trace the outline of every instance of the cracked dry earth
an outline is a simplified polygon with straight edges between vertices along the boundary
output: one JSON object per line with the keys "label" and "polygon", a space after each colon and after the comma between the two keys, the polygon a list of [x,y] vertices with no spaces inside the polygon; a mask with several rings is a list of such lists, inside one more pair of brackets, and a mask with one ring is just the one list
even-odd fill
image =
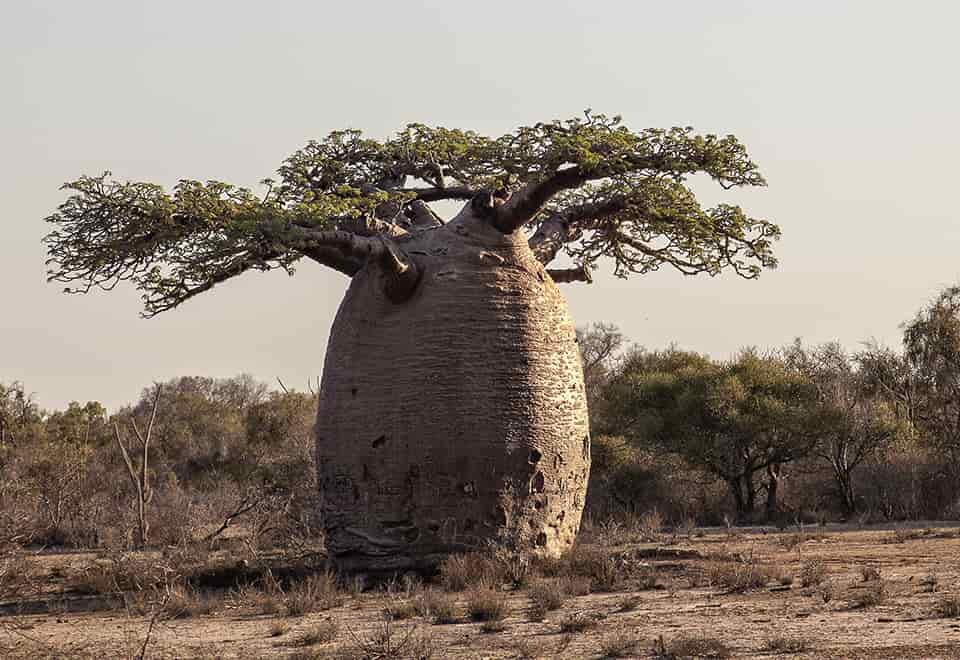
{"label": "cracked dry earth", "polygon": [[[632,589],[567,598],[561,609],[549,613],[542,622],[528,622],[530,600],[523,590],[508,592],[509,610],[501,632],[482,632],[480,623],[468,622],[462,611],[457,623],[440,625],[418,616],[391,624],[397,640],[411,628],[430,643],[435,658],[601,658],[607,642],[618,634],[635,638],[639,643],[622,657],[654,657],[658,638],[670,650],[673,643],[684,638],[720,640],[733,658],[960,658],[960,622],[955,611],[944,613],[944,603],[960,603],[960,538],[955,527],[919,528],[910,534],[903,530],[823,531],[728,534],[723,530],[671,543],[618,545],[621,556],[642,557],[643,567],[657,577],[657,588],[636,591]],[[257,614],[226,600],[211,613],[188,618],[155,621],[144,658],[281,658],[364,657],[365,642],[382,629],[387,596],[377,591],[345,596],[342,606],[299,617]],[[138,657],[151,617],[112,612],[70,613],[67,601],[58,613],[16,614],[7,609],[0,619],[0,658],[68,657]],[[764,587],[733,594],[709,582],[712,570],[724,565],[753,565],[776,569]],[[304,634],[329,620],[338,625],[336,640],[303,646]],[[883,595],[878,603],[863,604],[862,592],[868,590],[864,567],[878,568]],[[560,623],[576,613],[599,618],[597,627],[580,633],[562,633]],[[77,560],[74,555],[33,557],[38,574],[58,574],[58,564]],[[803,586],[802,577],[815,565],[825,572],[821,586]],[[776,640],[801,641],[799,652],[771,650]],[[622,612],[628,599],[634,608]]]}

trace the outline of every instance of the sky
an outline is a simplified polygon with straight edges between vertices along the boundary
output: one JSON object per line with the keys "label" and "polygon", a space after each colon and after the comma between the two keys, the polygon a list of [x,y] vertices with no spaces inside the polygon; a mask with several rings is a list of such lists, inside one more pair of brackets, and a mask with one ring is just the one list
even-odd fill
{"label": "sky", "polygon": [[186,375],[224,377],[245,373],[302,390],[320,375],[329,328],[348,280],[305,260],[292,279],[281,272],[246,274],[151,320],[141,319],[139,293],[130,287],[73,297],[45,281],[44,220],[65,198],[61,183],[109,169],[118,178],[174,185],[179,178],[226,181],[253,187],[306,141],[349,126],[381,139],[411,122],[466,128],[495,136],[538,121],[578,116],[585,108],[621,116],[630,128],[684,126],[740,138],[769,182],[767,188],[732,191],[696,184],[704,203],[733,202],[780,225],[779,268],[749,282],[730,275],[687,277],[668,270],[620,281],[603,264],[594,283],[562,285],[576,323],[614,322],[630,340],[651,349],[673,344],[724,359],[743,346],[777,347],[799,337],[808,342],[838,341],[855,351],[865,339],[898,345],[901,325],[942,288],[960,280],[960,226],[955,220],[960,88],[956,83],[960,2],[604,1],[417,1],[397,2],[251,1],[23,0],[4,4],[0,17],[0,189],[4,208],[0,236],[0,382],[21,381],[45,408],[61,408],[71,401],[99,400],[111,410],[134,400],[150,382]]}

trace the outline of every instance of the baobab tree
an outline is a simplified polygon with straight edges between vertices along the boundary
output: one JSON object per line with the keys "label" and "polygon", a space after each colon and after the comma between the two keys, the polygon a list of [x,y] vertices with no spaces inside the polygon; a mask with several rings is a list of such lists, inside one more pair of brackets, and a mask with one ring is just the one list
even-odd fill
{"label": "baobab tree", "polygon": [[[331,331],[323,369],[316,432],[321,506],[329,555],[342,567],[391,570],[434,564],[443,554],[495,541],[532,553],[556,555],[572,544],[580,519],[589,467],[590,446],[582,375],[574,328],[556,282],[588,282],[595,267],[606,259],[618,277],[646,273],[667,265],[689,275],[730,270],[748,279],[776,264],[771,249],[779,228],[727,204],[703,209],[686,183],[689,175],[704,174],[724,187],[763,185],[763,178],[735,136],[696,135],[690,128],[629,130],[616,118],[586,112],[584,118],[535,124],[493,139],[465,130],[410,125],[389,140],[369,139],[356,130],[337,131],[289,156],[261,195],[223,182],[180,181],[171,193],[151,183],[117,181],[108,174],[82,177],[64,186],[72,194],[48,220],[56,226],[47,238],[51,280],[66,283],[69,292],[109,289],[127,280],[143,292],[145,317],[169,310],[219,283],[253,270],[292,269],[305,257],[351,278]],[[438,202],[466,201],[457,216],[444,221]],[[548,268],[561,255],[567,267]]]}

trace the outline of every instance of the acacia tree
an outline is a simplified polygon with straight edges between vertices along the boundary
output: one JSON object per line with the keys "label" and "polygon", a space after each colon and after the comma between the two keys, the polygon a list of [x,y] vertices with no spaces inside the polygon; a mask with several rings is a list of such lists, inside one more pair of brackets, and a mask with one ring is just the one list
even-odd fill
{"label": "acacia tree", "polygon": [[765,493],[767,517],[777,514],[778,493],[785,466],[809,454],[817,444],[815,394],[810,382],[775,358],[746,351],[730,362],[718,363],[698,354],[673,349],[650,353],[638,352],[629,358],[608,391],[610,422],[614,428],[641,444],[651,445],[681,456],[689,463],[723,480],[729,488],[739,520],[749,519],[756,512],[758,496]]}
{"label": "acacia tree", "polygon": [[[72,194],[49,219],[50,279],[81,293],[130,281],[143,292],[146,317],[168,310],[224,281],[251,270],[292,269],[305,256],[352,279],[331,332],[320,391],[317,430],[318,475],[328,551],[340,565],[393,569],[434,561],[443,553],[495,539],[551,555],[569,546],[578,527],[589,462],[589,442],[581,370],[571,322],[555,282],[589,281],[594,268],[606,258],[620,278],[669,266],[687,274],[716,274],[727,268],[748,279],[776,264],[771,249],[779,228],[728,204],[703,209],[686,183],[689,175],[704,174],[726,188],[765,183],[743,146],[732,136],[696,135],[691,128],[628,130],[618,118],[587,113],[583,118],[535,124],[493,139],[468,131],[413,124],[388,140],[369,139],[356,130],[337,131],[288,157],[262,195],[222,182],[181,181],[170,194],[157,184],[115,181],[109,174],[83,177],[65,185]],[[430,204],[454,199],[468,202],[456,217],[446,222]],[[568,267],[546,269],[562,255]]]}

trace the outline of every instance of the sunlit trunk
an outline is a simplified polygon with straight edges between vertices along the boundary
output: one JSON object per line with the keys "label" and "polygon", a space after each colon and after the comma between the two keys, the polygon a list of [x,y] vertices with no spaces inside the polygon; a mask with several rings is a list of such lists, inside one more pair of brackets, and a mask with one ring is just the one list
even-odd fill
{"label": "sunlit trunk", "polygon": [[418,233],[400,245],[423,273],[410,300],[395,304],[385,297],[378,269],[369,265],[354,277],[332,327],[324,368],[316,430],[321,509],[329,555],[341,568],[377,571],[428,568],[449,552],[482,547],[492,540],[531,554],[556,555],[571,546],[580,522],[588,476],[590,447],[583,378],[573,325],[557,287],[531,253],[521,232],[506,235],[466,212],[443,227]]}

